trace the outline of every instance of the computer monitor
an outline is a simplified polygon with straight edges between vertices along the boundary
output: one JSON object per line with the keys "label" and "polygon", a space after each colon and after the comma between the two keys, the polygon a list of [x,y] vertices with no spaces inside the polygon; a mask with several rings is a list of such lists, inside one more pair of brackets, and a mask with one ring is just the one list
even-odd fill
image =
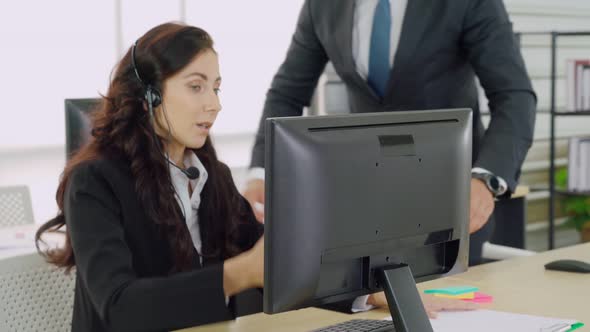
{"label": "computer monitor", "polygon": [[264,312],[271,314],[341,301],[384,290],[397,331],[427,331],[431,328],[419,296],[415,283],[465,271],[468,263],[468,228],[470,187],[472,114],[470,109],[371,113],[327,116],[271,118],[265,122],[266,145],[265,158],[265,247]]}
{"label": "computer monitor", "polygon": [[87,142],[91,134],[91,114],[98,106],[101,100],[97,98],[95,99],[65,99],[66,141],[66,158],[69,159],[83,144]]}

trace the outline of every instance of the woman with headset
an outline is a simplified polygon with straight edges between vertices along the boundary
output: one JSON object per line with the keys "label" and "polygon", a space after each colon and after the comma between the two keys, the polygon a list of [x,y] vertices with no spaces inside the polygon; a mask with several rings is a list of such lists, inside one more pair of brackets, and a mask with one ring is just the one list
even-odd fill
{"label": "woman with headset", "polygon": [[76,270],[75,296],[72,331],[165,331],[231,319],[235,316],[232,296],[244,290],[263,286],[263,228],[256,220],[248,204],[237,191],[228,168],[218,160],[208,134],[221,108],[218,94],[221,82],[217,57],[211,37],[202,29],[169,22],[154,28],[139,39],[118,64],[99,109],[94,113],[92,139],[67,163],[56,195],[59,208],[59,215],[42,226],[37,234],[37,242],[43,233],[67,226],[65,247],[45,252],[48,261],[58,266]]}
{"label": "woman with headset", "polygon": [[[59,214],[40,228],[36,237],[38,244],[44,232],[58,231],[67,225],[65,247],[44,252],[48,261],[67,270],[75,269],[76,279],[72,331],[166,331],[233,319],[235,315],[235,295],[243,290],[263,287],[263,226],[257,222],[249,203],[237,192],[228,167],[218,160],[208,133],[221,109],[218,93],[221,83],[218,60],[211,37],[199,28],[173,23],[166,23],[151,29],[134,44],[117,65],[106,95],[94,115],[91,140],[70,159],[64,170],[56,195]],[[433,317],[436,311],[472,309],[471,305],[463,302],[423,297],[428,314]],[[383,293],[373,295],[364,308],[387,306]]]}

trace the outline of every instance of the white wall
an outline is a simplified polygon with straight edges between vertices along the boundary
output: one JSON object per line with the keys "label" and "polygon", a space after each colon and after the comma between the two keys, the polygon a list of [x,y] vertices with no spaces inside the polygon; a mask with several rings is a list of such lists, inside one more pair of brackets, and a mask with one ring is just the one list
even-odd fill
{"label": "white wall", "polygon": [[114,0],[92,1],[62,0],[58,1],[21,0],[10,1],[10,5],[3,4],[0,14],[0,54],[2,65],[2,77],[0,81],[3,102],[0,110],[0,150],[10,147],[33,147],[39,145],[52,146],[64,144],[63,98],[94,96],[107,86],[109,73],[116,61]]}
{"label": "white wall", "polygon": [[[43,222],[55,214],[55,191],[64,162],[64,131],[63,98],[95,96],[106,89],[110,72],[120,55],[147,29],[164,21],[185,19],[188,23],[207,29],[214,38],[219,53],[223,78],[222,99],[224,109],[215,128],[214,137],[221,158],[231,165],[238,182],[242,179],[265,94],[273,74],[284,57],[303,0],[278,1],[254,0],[244,2],[224,0],[209,1],[185,0],[103,0],[99,1],[71,0],[46,1],[38,0],[12,1],[0,11],[0,58],[3,64],[0,86],[4,103],[0,109],[0,185],[26,184],[31,188],[36,222]],[[505,0],[516,30],[590,29],[590,0]],[[540,107],[546,107],[548,98],[548,50],[546,41],[532,39],[525,42],[523,52],[536,89],[539,94]],[[590,118],[570,119],[560,126],[560,135],[589,131]],[[576,56],[589,57],[590,41],[569,41],[561,59]],[[547,117],[539,115],[536,138],[541,138],[548,133]],[[558,103],[564,104],[562,96]]]}
{"label": "white wall", "polygon": [[7,94],[0,112],[0,117],[9,121],[0,121],[0,149],[46,146],[60,146],[64,144],[63,99],[68,98],[94,97],[106,92],[109,76],[116,62],[138,37],[157,24],[185,19],[187,23],[205,28],[214,38],[219,55],[223,82],[221,100],[224,108],[214,129],[214,134],[252,134],[256,130],[265,95],[275,71],[282,61],[293,33],[302,0],[281,1],[255,0],[244,2],[226,0],[206,1],[135,0],[81,1],[77,0],[43,1],[22,0],[10,2],[9,10],[5,7],[0,14],[0,50],[4,67],[0,88]]}
{"label": "white wall", "polygon": [[220,64],[223,81],[221,99],[223,107],[213,132],[220,158],[233,167],[235,176],[240,180],[249,161],[249,155],[267,89],[274,73],[284,58],[303,0],[278,1],[256,0],[245,2],[225,0],[208,1],[184,0],[103,0],[99,1],[73,0],[44,1],[40,0],[12,1],[0,11],[0,57],[3,65],[0,86],[4,103],[0,109],[0,186],[24,184],[30,186],[36,222],[42,222],[56,214],[55,195],[59,176],[65,164],[64,98],[94,97],[106,92],[110,73],[117,61],[136,39],[150,28],[162,22],[183,20],[206,30],[213,36],[220,58]]}

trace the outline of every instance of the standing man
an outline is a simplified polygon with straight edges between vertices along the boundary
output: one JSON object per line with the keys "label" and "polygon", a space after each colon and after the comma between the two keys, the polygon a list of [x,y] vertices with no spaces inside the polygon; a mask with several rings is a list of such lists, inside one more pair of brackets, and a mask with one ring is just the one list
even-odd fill
{"label": "standing man", "polygon": [[[307,0],[304,4],[286,58],[274,78],[268,92],[252,155],[251,178],[247,184],[244,195],[252,205],[259,221],[263,221],[264,187],[264,120],[269,117],[301,116],[304,107],[309,105],[315,88],[327,62],[331,62],[346,86],[352,113],[386,111],[455,108],[471,108],[473,112],[473,150],[470,213],[470,265],[480,263],[483,243],[490,238],[493,230],[493,222],[488,222],[494,208],[494,199],[508,196],[517,186],[521,166],[532,143],[535,118],[536,98],[512,30],[512,26],[502,0]],[[474,76],[479,78],[489,101],[491,121],[487,130],[483,127]]]}

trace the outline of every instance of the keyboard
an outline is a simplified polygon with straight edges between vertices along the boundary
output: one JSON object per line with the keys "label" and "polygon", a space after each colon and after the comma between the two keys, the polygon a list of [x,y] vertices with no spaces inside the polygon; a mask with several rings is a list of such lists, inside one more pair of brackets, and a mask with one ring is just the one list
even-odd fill
{"label": "keyboard", "polygon": [[392,321],[382,320],[359,319],[352,320],[315,330],[311,331],[314,332],[377,332],[394,332],[395,330]]}

